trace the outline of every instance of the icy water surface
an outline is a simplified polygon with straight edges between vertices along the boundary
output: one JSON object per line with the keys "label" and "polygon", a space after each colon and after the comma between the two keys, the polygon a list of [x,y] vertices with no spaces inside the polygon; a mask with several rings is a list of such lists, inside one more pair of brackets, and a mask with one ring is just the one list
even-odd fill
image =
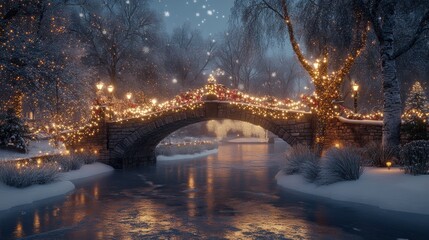
{"label": "icy water surface", "polygon": [[272,145],[264,144],[240,144],[220,145],[218,154],[196,159],[168,161],[159,161],[156,165],[134,170],[115,171],[111,174],[75,182],[77,187],[76,191],[66,196],[51,199],[6,211],[0,212],[0,239],[122,239],[429,239],[429,217],[411,214],[391,212],[355,204],[337,202],[284,190],[277,186],[274,178],[280,167],[284,150],[288,147],[283,142]]}

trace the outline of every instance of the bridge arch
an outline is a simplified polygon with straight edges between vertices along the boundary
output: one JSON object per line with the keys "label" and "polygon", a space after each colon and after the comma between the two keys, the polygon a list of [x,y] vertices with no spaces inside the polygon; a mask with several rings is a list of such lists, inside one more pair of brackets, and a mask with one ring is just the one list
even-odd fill
{"label": "bridge arch", "polygon": [[283,118],[277,118],[258,113],[253,109],[226,102],[211,101],[213,102],[204,102],[200,107],[191,110],[175,111],[153,117],[147,120],[137,119],[130,119],[119,122],[106,123],[107,144],[105,149],[101,149],[104,157],[103,161],[117,168],[127,168],[137,166],[145,162],[156,161],[155,148],[163,139],[175,131],[186,126],[196,123],[211,120],[223,119],[238,120],[257,125],[270,131],[288,143],[292,145],[300,143],[310,145],[313,143],[313,122],[311,114],[296,112],[288,112]]}

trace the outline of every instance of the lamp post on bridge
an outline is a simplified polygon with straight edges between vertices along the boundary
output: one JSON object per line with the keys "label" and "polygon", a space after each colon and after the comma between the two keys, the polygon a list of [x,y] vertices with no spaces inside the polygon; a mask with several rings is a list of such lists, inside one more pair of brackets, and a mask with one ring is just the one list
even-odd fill
{"label": "lamp post on bridge", "polygon": [[357,113],[357,106],[358,108],[357,104],[358,96],[359,85],[355,82],[353,82],[352,85],[353,92],[354,104],[354,113]]}

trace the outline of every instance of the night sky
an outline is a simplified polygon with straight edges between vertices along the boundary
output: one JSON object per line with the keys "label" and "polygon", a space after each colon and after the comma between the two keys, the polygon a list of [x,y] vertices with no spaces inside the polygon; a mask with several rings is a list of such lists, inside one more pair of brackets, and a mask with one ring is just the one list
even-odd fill
{"label": "night sky", "polygon": [[230,15],[230,10],[234,3],[234,0],[154,0],[153,4],[153,8],[161,13],[164,19],[164,22],[168,32],[169,32],[176,27],[183,25],[186,21],[190,23],[192,28],[196,28],[201,30],[202,34],[207,37],[216,35],[217,33],[226,31]]}

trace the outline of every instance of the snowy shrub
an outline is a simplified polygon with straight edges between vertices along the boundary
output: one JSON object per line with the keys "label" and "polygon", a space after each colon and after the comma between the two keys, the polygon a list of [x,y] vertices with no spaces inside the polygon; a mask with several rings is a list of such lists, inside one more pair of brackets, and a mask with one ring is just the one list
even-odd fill
{"label": "snowy shrub", "polygon": [[59,171],[59,165],[55,163],[46,163],[40,166],[34,164],[18,166],[17,163],[9,162],[0,163],[0,181],[9,186],[20,188],[22,188],[37,184],[45,184],[53,182],[57,180]]}
{"label": "snowy shrub", "polygon": [[340,149],[336,148],[332,148],[328,150],[323,158],[318,183],[323,185],[330,184],[341,181],[345,181],[356,180],[361,176],[363,172],[362,161],[362,157],[356,149],[350,148],[345,148]]}
{"label": "snowy shrub", "polygon": [[313,162],[317,162],[317,157],[315,153],[307,146],[303,145],[297,145],[287,152],[286,157],[285,165],[283,169],[283,173],[290,175],[295,174],[302,173],[302,167],[304,162],[308,161]]}
{"label": "snowy shrub", "polygon": [[74,155],[54,155],[46,158],[47,161],[59,164],[60,169],[62,172],[66,172],[80,169],[84,163],[82,159],[82,158],[79,157]]}
{"label": "snowy shrub", "polygon": [[96,162],[97,162],[98,158],[97,155],[86,153],[81,153],[77,154],[73,154],[73,157],[78,159],[78,160],[84,164],[92,164]]}
{"label": "snowy shrub", "polygon": [[363,150],[363,157],[366,165],[374,167],[385,167],[387,161],[392,161],[397,155],[398,157],[399,148],[395,147],[390,147],[388,146],[383,148],[381,145],[374,142],[371,142],[371,143],[365,146]]}
{"label": "snowy shrub", "polygon": [[8,114],[0,114],[0,146],[2,146],[18,150],[21,152],[28,153],[28,136],[29,132],[28,127],[24,124],[22,120],[15,115],[12,111],[8,111]]}
{"label": "snowy shrub", "polygon": [[425,140],[417,140],[419,141],[414,141],[407,144],[403,146],[401,152],[400,152],[402,168],[408,174],[418,175],[419,174],[427,174],[429,170],[429,141]]}
{"label": "snowy shrub", "polygon": [[316,158],[312,159],[303,161],[305,162],[301,165],[301,172],[304,178],[309,182],[314,182],[318,179],[320,172],[321,167],[320,166],[319,160]]}

